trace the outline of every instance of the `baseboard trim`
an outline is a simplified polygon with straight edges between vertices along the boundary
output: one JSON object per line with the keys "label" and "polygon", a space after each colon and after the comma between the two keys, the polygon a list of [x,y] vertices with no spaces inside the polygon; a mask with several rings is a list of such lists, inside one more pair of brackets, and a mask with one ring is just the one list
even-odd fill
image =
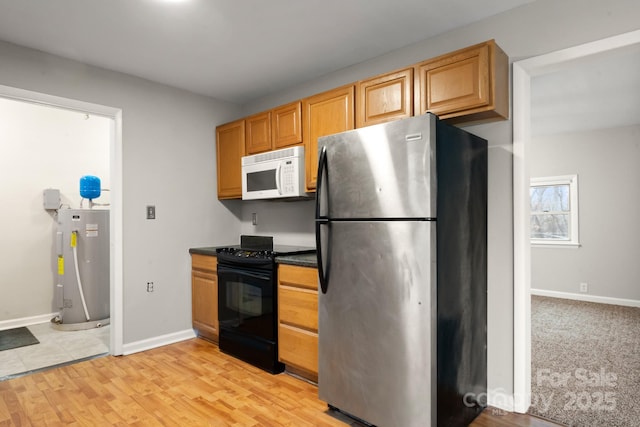
{"label": "baseboard trim", "polygon": [[576,293],[571,293],[555,291],[551,291],[538,289],[531,289],[531,294],[533,295],[550,297],[567,299],[583,301],[616,305],[634,307],[640,307],[640,301],[638,300],[627,299],[608,297]]}
{"label": "baseboard trim", "polygon": [[197,337],[193,329],[189,329],[177,332],[151,338],[126,344],[123,345],[123,355],[127,355],[167,345],[186,340]]}
{"label": "baseboard trim", "polygon": [[15,319],[0,321],[0,330],[3,330],[21,327],[42,323],[50,322],[52,318],[59,315],[58,311],[54,313],[51,313],[34,316],[26,317]]}
{"label": "baseboard trim", "polygon": [[509,412],[514,412],[515,405],[514,404],[514,396],[505,392],[505,391],[500,388],[493,390],[488,390],[487,397],[487,406],[495,408]]}

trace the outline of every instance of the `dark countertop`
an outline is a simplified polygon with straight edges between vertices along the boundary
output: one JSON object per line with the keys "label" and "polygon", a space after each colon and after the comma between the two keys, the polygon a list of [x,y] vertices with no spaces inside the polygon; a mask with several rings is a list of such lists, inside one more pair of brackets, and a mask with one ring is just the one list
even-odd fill
{"label": "dark countertop", "polygon": [[196,254],[212,256],[216,256],[216,249],[222,247],[229,247],[227,246],[217,246],[213,247],[208,247],[190,248],[189,251],[190,254]]}
{"label": "dark countertop", "polygon": [[[317,268],[317,259],[315,253],[305,253],[307,254],[287,255],[277,256],[275,259],[276,263],[281,264],[293,265]],[[222,248],[229,247],[229,245],[222,245],[224,246],[201,247],[188,249],[190,254],[197,254],[211,256],[216,256],[216,248]]]}
{"label": "dark countertop", "polygon": [[275,258],[276,263],[281,264],[293,265],[306,267],[310,267],[317,268],[317,258],[315,253],[309,253],[307,254],[291,255],[279,256]]}

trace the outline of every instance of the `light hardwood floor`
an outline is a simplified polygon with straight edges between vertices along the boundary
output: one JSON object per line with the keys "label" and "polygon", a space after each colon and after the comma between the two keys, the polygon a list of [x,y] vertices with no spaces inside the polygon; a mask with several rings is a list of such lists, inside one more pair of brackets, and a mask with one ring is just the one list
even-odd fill
{"label": "light hardwood floor", "polygon": [[[358,426],[344,417],[327,410],[326,404],[317,398],[317,387],[286,374],[271,375],[220,352],[215,345],[200,339],[192,339],[187,341],[123,357],[108,356],[32,374],[0,382],[0,426],[97,426],[101,425],[140,426]],[[550,427],[555,425],[536,418],[512,414],[502,414],[488,409],[471,425],[475,427],[529,426]]]}

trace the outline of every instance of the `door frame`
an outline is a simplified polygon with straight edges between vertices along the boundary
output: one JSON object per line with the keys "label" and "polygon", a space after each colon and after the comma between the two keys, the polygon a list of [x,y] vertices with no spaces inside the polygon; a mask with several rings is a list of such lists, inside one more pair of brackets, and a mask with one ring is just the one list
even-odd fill
{"label": "door frame", "polygon": [[513,204],[514,232],[514,361],[514,411],[525,414],[531,403],[531,255],[529,237],[530,233],[529,216],[529,152],[531,141],[531,78],[561,69],[573,61],[636,45],[640,48],[640,30],[630,32],[516,62],[513,65]]}
{"label": "door frame", "polygon": [[110,209],[110,330],[110,355],[123,355],[124,330],[123,318],[123,242],[122,163],[122,110],[117,108],[21,89],[0,85],[0,97],[52,107],[76,111],[83,113],[102,116],[111,119],[110,132],[110,195],[111,204]]}

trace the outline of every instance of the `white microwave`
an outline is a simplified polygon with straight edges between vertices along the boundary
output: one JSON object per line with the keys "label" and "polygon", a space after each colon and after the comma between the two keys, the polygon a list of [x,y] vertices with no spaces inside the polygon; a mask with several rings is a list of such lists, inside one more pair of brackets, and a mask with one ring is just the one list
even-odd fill
{"label": "white microwave", "polygon": [[301,197],[305,196],[305,171],[304,166],[305,162],[303,145],[242,157],[242,200],[249,200],[280,198]]}

